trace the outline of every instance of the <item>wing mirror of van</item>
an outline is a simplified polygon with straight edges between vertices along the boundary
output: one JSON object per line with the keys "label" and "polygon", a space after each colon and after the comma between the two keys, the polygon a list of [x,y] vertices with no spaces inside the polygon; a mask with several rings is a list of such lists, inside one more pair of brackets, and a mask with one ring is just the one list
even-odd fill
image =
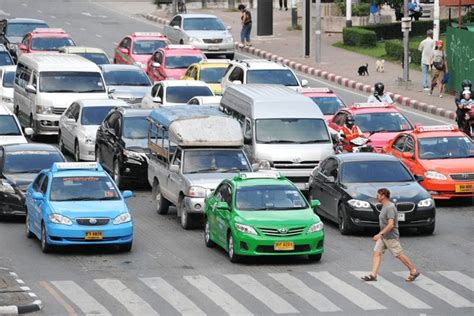
{"label": "wing mirror of van", "polygon": [[180,30],[180,27],[178,25],[174,25],[173,28],[173,29]]}
{"label": "wing mirror of van", "polygon": [[179,171],[179,165],[173,164],[172,163],[169,167],[169,171],[174,173],[178,173]]}
{"label": "wing mirror of van", "polygon": [[34,134],[34,130],[32,128],[28,127],[24,129],[24,133],[26,136],[30,136]]}
{"label": "wing mirror of van", "polygon": [[161,64],[157,62],[153,62],[152,65],[152,67],[157,68],[161,66]]}
{"label": "wing mirror of van", "polygon": [[110,87],[107,89],[108,93],[108,94],[112,94],[117,90],[114,88],[110,88]]}
{"label": "wing mirror of van", "polygon": [[27,47],[25,44],[21,44],[17,47],[22,51],[27,51],[28,48]]}
{"label": "wing mirror of van", "polygon": [[232,28],[229,24],[226,28],[228,31],[232,30]]}
{"label": "wing mirror of van", "polygon": [[34,94],[36,94],[36,89],[33,85],[29,84],[28,84],[25,89],[26,91],[26,92]]}
{"label": "wing mirror of van", "polygon": [[231,82],[234,84],[241,84],[243,83],[239,80],[235,80]]}
{"label": "wing mirror of van", "polygon": [[162,103],[162,99],[161,98],[157,96],[158,97],[154,97],[153,100],[154,103]]}
{"label": "wing mirror of van", "polygon": [[308,85],[308,80],[304,79],[302,79],[301,82],[302,87],[307,87]]}
{"label": "wing mirror of van", "polygon": [[121,47],[120,49],[119,47],[119,51],[124,54],[129,54],[129,49]]}

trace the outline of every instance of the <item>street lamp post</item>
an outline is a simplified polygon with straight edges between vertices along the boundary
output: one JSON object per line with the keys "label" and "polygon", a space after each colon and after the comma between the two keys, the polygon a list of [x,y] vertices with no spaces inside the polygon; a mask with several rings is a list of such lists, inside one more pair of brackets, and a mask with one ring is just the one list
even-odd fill
{"label": "street lamp post", "polygon": [[407,85],[409,81],[409,33],[411,26],[411,19],[408,15],[408,0],[404,0],[404,6],[403,10],[404,16],[402,19],[403,43],[403,50],[404,54],[403,59],[403,80]]}
{"label": "street lamp post", "polygon": [[291,0],[291,14],[292,28],[293,30],[297,29],[298,22],[297,21],[297,7],[296,0]]}
{"label": "street lamp post", "polygon": [[352,11],[351,0],[346,0],[346,27],[352,27]]}
{"label": "street lamp post", "polygon": [[439,0],[434,0],[433,22],[433,38],[435,41],[439,40],[440,30],[440,11]]}
{"label": "street lamp post", "polygon": [[315,33],[316,37],[315,42],[315,59],[316,63],[320,63],[321,61],[321,0],[316,0],[316,6],[315,10],[316,20],[316,28]]}

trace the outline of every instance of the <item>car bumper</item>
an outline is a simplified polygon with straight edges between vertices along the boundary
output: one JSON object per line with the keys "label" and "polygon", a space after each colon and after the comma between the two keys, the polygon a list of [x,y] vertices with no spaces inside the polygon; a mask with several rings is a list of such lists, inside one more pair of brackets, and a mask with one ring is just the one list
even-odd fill
{"label": "car bumper", "polygon": [[[276,256],[299,255],[305,255],[322,254],[324,251],[324,230],[310,234],[303,234],[299,236],[285,237],[274,238],[266,236],[245,234],[238,232],[234,232],[234,250],[236,254],[244,256]],[[274,249],[275,242],[283,242],[285,241],[290,241],[294,243],[294,250],[283,251]]]}
{"label": "car bumper", "polygon": [[[93,244],[123,244],[132,242],[133,238],[133,226],[131,222],[117,225],[110,224],[101,226],[89,226],[75,225],[69,226],[50,223],[46,226],[48,237],[48,243],[55,245],[70,245]],[[103,238],[102,240],[87,240],[84,238],[86,232],[93,232],[91,231],[98,232],[96,231],[102,232]]]}
{"label": "car bumper", "polygon": [[132,159],[128,159],[122,163],[121,168],[121,177],[126,180],[131,181],[143,183],[144,182],[148,183],[148,165],[146,160],[139,161]]}
{"label": "car bumper", "polygon": [[289,180],[293,182],[298,189],[303,190],[308,190],[309,186],[308,185],[309,177],[312,172],[314,168],[314,167],[310,169],[288,169],[272,168],[272,170],[279,172]]}
{"label": "car bumper", "polygon": [[96,160],[95,153],[95,144],[85,144],[84,142],[80,142],[79,144],[80,154],[80,159],[86,161],[94,161]]}
{"label": "car bumper", "polygon": [[185,196],[184,198],[184,202],[186,207],[187,212],[191,213],[202,214],[204,213],[205,198],[198,198]]}
{"label": "car bumper", "polygon": [[[420,184],[432,195],[433,199],[448,199],[458,197],[474,197],[474,182],[470,181],[463,181],[441,180],[434,180],[426,179]],[[470,192],[460,192],[463,191],[468,191],[465,189],[470,189]],[[461,185],[464,189],[460,190]],[[455,188],[458,187],[458,190]]]}
{"label": "car bumper", "polygon": [[36,114],[36,117],[34,121],[34,129],[36,134],[45,135],[57,135],[59,130],[59,120],[60,116],[58,115],[51,114],[51,115],[40,114]]}
{"label": "car bumper", "polygon": [[205,54],[233,54],[235,51],[234,43],[218,44],[195,44],[193,43],[192,45],[197,48],[198,48]]}
{"label": "car bumper", "polygon": [[25,196],[23,192],[16,191],[15,194],[7,193],[3,193],[0,199],[0,215],[15,216],[26,216],[25,206],[24,208],[25,202]]}

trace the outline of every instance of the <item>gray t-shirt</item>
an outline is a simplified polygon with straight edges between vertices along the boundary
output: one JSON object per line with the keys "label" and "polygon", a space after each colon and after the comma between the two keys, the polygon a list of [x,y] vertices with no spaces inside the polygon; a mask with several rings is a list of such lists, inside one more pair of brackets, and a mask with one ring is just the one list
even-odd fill
{"label": "gray t-shirt", "polygon": [[390,218],[394,219],[394,226],[391,231],[388,232],[384,234],[384,238],[387,239],[398,239],[399,237],[398,222],[397,211],[396,207],[392,202],[388,202],[385,206],[383,206],[379,216],[379,222],[381,231],[384,227],[386,227]]}

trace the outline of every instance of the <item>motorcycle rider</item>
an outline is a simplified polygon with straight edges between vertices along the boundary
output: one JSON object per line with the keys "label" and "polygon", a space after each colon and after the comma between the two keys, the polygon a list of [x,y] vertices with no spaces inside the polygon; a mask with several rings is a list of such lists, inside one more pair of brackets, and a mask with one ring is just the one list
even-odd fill
{"label": "motorcycle rider", "polygon": [[384,93],[384,84],[381,82],[377,82],[374,86],[374,93],[368,97],[367,103],[393,103],[393,101],[389,95]]}
{"label": "motorcycle rider", "polygon": [[339,133],[342,140],[343,145],[343,149],[349,152],[352,152],[353,144],[352,146],[351,141],[359,137],[365,137],[360,129],[356,124],[355,126],[355,121],[353,117],[351,116],[347,116],[346,119],[345,124],[341,129]]}
{"label": "motorcycle rider", "polygon": [[459,102],[458,109],[460,109],[461,115],[458,122],[459,128],[463,131],[468,135],[472,134],[471,133],[470,128],[471,128],[470,123],[471,125],[471,116],[470,112],[472,111],[470,107],[468,106],[474,106],[474,99],[471,98],[471,91],[466,89],[462,93],[462,98]]}
{"label": "motorcycle rider", "polygon": [[463,125],[463,121],[464,111],[462,107],[461,105],[460,107],[460,102],[463,98],[463,92],[466,90],[472,91],[472,84],[470,80],[463,80],[461,84],[461,89],[458,93],[457,92],[455,97],[456,109],[456,120],[459,128],[462,129]]}

